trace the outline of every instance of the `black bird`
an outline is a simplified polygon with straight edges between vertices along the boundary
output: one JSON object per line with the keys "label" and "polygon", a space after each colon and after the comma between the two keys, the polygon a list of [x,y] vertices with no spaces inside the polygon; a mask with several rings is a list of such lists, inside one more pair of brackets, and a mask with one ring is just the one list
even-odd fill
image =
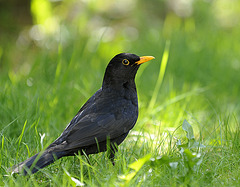
{"label": "black bird", "polygon": [[110,141],[110,147],[111,153],[109,157],[111,158],[114,165],[114,154],[117,150],[117,145],[121,144],[135,124],[138,117],[138,102],[135,81],[135,76],[140,65],[145,62],[146,62],[155,58],[151,56],[146,56],[140,57],[134,54],[126,53],[122,53],[117,55],[109,62],[104,75],[102,86],[82,107],[63,132],[46,150],[35,155],[21,163],[9,169],[13,173],[18,173],[29,174],[37,172],[40,169],[65,156],[72,156],[79,153],[88,155],[106,151]]}

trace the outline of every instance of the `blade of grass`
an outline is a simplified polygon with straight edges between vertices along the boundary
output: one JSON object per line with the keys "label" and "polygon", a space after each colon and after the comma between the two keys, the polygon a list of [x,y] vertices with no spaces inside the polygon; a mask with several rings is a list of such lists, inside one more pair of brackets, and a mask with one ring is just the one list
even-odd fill
{"label": "blade of grass", "polygon": [[27,120],[26,120],[23,127],[22,131],[18,139],[17,138],[18,143],[18,147],[19,147],[22,140],[22,139],[25,129],[27,122]]}
{"label": "blade of grass", "polygon": [[3,136],[3,133],[5,130],[6,129],[15,122],[18,118],[18,117],[13,120],[3,128],[2,128],[0,132],[0,136]]}
{"label": "blade of grass", "polygon": [[161,86],[162,84],[166,69],[166,68],[168,61],[170,45],[170,41],[168,41],[170,40],[166,41],[165,48],[163,54],[160,68],[159,73],[158,79],[155,86],[154,91],[149,104],[147,112],[148,110],[148,112],[152,111],[153,108],[156,102],[157,97]]}

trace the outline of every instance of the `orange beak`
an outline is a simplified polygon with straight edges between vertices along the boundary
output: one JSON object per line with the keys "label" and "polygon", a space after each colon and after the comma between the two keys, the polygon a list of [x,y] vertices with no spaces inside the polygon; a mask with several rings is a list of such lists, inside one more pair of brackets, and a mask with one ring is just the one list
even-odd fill
{"label": "orange beak", "polygon": [[143,56],[139,58],[141,59],[140,60],[136,62],[134,62],[138,65],[139,65],[146,62],[151,60],[156,58],[152,56]]}

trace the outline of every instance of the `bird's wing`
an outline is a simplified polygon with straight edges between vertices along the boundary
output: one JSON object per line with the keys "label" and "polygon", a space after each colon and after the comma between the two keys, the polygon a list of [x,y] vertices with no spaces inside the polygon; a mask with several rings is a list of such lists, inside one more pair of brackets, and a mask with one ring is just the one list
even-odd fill
{"label": "bird's wing", "polygon": [[[91,100],[87,106],[76,115],[69,125],[64,131],[62,135],[59,137],[59,141],[61,138],[61,142],[65,142],[67,146],[64,148],[69,149],[79,148],[91,145],[96,144],[96,138],[99,143],[105,141],[108,136],[110,139],[114,139],[124,134],[128,133],[130,129],[132,129],[137,120],[137,116],[136,113],[125,113],[122,108],[129,108],[133,107],[131,102],[127,101],[125,104],[123,101],[119,102],[120,104],[113,103],[109,97],[107,100],[103,99]],[[120,107],[119,105],[124,106],[125,107]]]}
{"label": "bird's wing", "polygon": [[[84,116],[83,112],[84,113],[87,113],[84,111],[90,111],[87,109],[91,108],[92,103],[95,103],[95,99],[99,97],[101,94],[102,88],[100,88],[92,97],[87,100],[87,101],[80,109],[73,119],[72,119],[63,132],[60,137],[57,138],[53,143],[53,145],[59,144],[63,141],[64,141],[65,138],[71,130],[76,124],[82,116]],[[51,143],[50,147],[52,145]]]}
{"label": "bird's wing", "polygon": [[125,119],[119,119],[117,120],[115,116],[112,114],[108,115],[108,114],[103,115],[95,114],[94,113],[85,116],[76,124],[75,125],[64,139],[65,144],[66,146],[62,149],[67,150],[89,146],[96,144],[96,140],[99,143],[106,141],[107,137],[111,138],[109,139],[114,139],[119,137],[124,134],[128,133],[128,132],[134,125],[136,121],[136,119],[129,120]]}
{"label": "bird's wing", "polygon": [[111,140],[129,131],[128,125],[130,127],[132,122],[130,122],[126,119],[118,119],[118,121],[114,115],[115,114],[101,114],[103,115],[95,114],[94,113],[88,115],[81,119],[69,133],[66,139],[67,143],[78,142],[83,146],[87,146],[96,143],[95,137],[100,142],[105,141],[107,136],[110,136]]}

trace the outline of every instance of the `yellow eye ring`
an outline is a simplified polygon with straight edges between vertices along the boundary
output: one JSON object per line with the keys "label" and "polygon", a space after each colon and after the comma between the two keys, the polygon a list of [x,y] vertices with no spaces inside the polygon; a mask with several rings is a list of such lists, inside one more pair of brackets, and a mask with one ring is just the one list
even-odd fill
{"label": "yellow eye ring", "polygon": [[125,58],[122,62],[123,65],[129,65],[130,62],[126,59]]}

